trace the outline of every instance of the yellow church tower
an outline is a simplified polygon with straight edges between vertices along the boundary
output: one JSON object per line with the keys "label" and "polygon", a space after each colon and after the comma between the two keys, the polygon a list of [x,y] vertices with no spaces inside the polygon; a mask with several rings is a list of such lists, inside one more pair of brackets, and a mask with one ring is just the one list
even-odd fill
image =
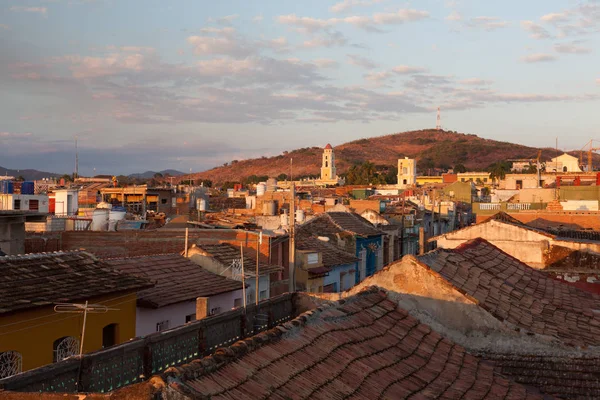
{"label": "yellow church tower", "polygon": [[337,183],[337,179],[335,163],[335,158],[332,146],[328,143],[324,150],[322,158],[321,177],[321,181],[324,183],[332,182],[333,184]]}

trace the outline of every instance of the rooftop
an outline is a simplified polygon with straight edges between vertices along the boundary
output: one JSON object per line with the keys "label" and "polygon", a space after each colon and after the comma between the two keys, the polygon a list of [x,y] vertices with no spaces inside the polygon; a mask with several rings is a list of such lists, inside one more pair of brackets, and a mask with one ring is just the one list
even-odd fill
{"label": "rooftop", "polygon": [[213,355],[181,367],[168,370],[164,375],[172,390],[188,398],[299,398],[326,399],[351,397],[368,399],[385,398],[406,398],[485,399],[489,398],[542,399],[542,394],[495,373],[493,366],[466,352],[464,348],[443,337],[402,310],[379,289],[373,288],[331,306],[322,306],[278,327],[219,350]]}
{"label": "rooftop", "polygon": [[320,252],[322,255],[322,260],[323,266],[328,267],[351,264],[359,260],[358,258],[334,245],[319,239],[317,237],[305,235],[297,236],[296,247],[299,250]]}
{"label": "rooftop", "polygon": [[509,255],[482,239],[473,239],[452,250],[439,249],[418,257],[418,261],[439,275],[456,289],[500,321],[504,321],[524,331],[556,338],[566,343],[590,345],[600,345],[600,311],[598,306],[600,297],[548,277],[544,273],[530,267]]}
{"label": "rooftop", "polygon": [[138,292],[138,305],[143,307],[156,308],[185,301],[194,300],[198,297],[207,297],[242,289],[242,283],[219,275],[206,270],[179,254],[161,255],[104,260],[117,270],[155,282],[155,287]]}
{"label": "rooftop", "polygon": [[298,227],[298,234],[307,234],[316,236],[333,235],[344,232],[363,237],[378,236],[384,233],[376,228],[367,220],[358,214],[349,212],[328,212],[319,215],[311,220]]}
{"label": "rooftop", "polygon": [[57,252],[0,257],[0,315],[4,313],[19,311],[52,304],[87,300],[93,297],[111,294],[120,292],[135,291],[153,286],[152,282],[116,270],[106,262],[98,260],[91,254],[84,252]]}
{"label": "rooftop", "polygon": [[[218,244],[209,244],[198,242],[196,245],[197,248],[203,251],[223,265],[228,267],[240,261],[241,259],[240,249],[231,245],[226,243]],[[278,266],[266,264],[262,262],[259,262],[259,275],[263,275],[282,270],[283,268]],[[256,259],[252,258],[246,251],[244,254],[244,265],[249,268],[246,269],[246,274],[253,274],[256,264]]]}

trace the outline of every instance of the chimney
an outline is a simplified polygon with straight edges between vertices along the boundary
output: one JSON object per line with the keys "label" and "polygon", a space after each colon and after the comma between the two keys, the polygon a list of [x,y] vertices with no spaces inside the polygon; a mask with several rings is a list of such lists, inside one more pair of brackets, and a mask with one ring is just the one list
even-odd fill
{"label": "chimney", "polygon": [[207,297],[198,297],[196,300],[196,320],[199,320],[205,318],[210,315],[209,314],[209,298]]}

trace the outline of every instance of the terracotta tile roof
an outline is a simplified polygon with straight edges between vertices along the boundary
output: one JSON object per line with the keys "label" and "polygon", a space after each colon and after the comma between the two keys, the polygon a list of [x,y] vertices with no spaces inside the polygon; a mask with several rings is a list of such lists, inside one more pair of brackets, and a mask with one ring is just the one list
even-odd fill
{"label": "terracotta tile roof", "polygon": [[600,359],[592,357],[561,357],[542,355],[497,354],[485,353],[480,355],[483,359],[492,363],[496,372],[501,374],[521,384],[537,387],[545,393],[561,398],[576,399],[600,399]]}
{"label": "terracotta tile roof", "polygon": [[376,228],[367,220],[358,214],[349,212],[328,212],[319,215],[297,228],[299,233],[310,234],[317,236],[333,235],[344,232],[363,237],[376,236],[384,234],[383,232]]}
{"label": "terracotta tile roof", "polygon": [[324,266],[329,267],[352,264],[360,260],[358,258],[334,245],[319,239],[317,237],[304,235],[297,236],[296,245],[297,250],[314,251],[322,253],[322,262]]}
{"label": "terracotta tile roof", "polygon": [[60,303],[82,301],[98,296],[121,292],[132,292],[154,286],[150,281],[117,271],[105,262],[97,259],[91,254],[84,252],[57,252],[0,257],[0,314]]}
{"label": "terracotta tile roof", "polygon": [[474,239],[452,250],[438,249],[417,258],[419,262],[434,271],[458,290],[467,296],[496,318],[528,332],[557,338],[563,341],[577,344],[600,345],[600,316],[598,312],[600,297],[548,277],[543,272],[537,271],[509,255],[482,239]]}
{"label": "terracotta tile roof", "polygon": [[350,397],[364,399],[393,398],[493,399],[543,399],[541,395],[494,372],[492,366],[467,353],[464,348],[446,339],[402,310],[382,292],[377,289],[361,293],[331,307],[324,306],[303,315],[290,322],[237,343],[228,348],[220,349],[213,355],[178,368],[172,368],[164,374],[172,389],[190,398],[239,399],[271,398],[278,399],[340,399]]}
{"label": "terracotta tile roof", "polygon": [[[220,244],[207,244],[200,241],[195,245],[200,249],[211,255],[213,257],[221,264],[228,267],[241,259],[240,249],[229,244],[224,243]],[[282,266],[270,265],[260,262],[259,265],[259,274],[262,275],[283,270]],[[252,257],[255,254],[249,254],[245,250],[244,255],[244,266],[250,266],[250,268],[245,271],[248,274],[252,274],[255,269],[256,263],[256,259]]]}
{"label": "terracotta tile roof", "polygon": [[152,288],[144,290],[138,293],[138,306],[156,308],[185,301],[194,300],[198,297],[207,297],[242,289],[242,283],[211,272],[206,270],[179,254],[168,254],[166,255],[148,256],[106,260],[106,262],[118,270],[133,275],[153,281],[157,284]]}

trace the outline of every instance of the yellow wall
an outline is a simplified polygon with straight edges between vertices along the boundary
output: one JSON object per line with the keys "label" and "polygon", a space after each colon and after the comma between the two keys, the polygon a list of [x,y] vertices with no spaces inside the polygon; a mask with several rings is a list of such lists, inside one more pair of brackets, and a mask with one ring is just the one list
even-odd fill
{"label": "yellow wall", "polygon": [[[53,345],[55,340],[67,336],[72,336],[78,339],[80,338],[83,317],[77,314],[58,314],[53,311],[53,306],[46,306],[29,311],[25,311],[6,316],[0,316],[0,352],[7,351],[19,351],[22,356],[22,370],[24,371],[45,365],[53,362]],[[102,348],[102,329],[107,325],[114,323],[118,324],[116,335],[117,343],[121,343],[135,337],[136,311],[136,293],[118,294],[88,299],[90,303],[101,304],[120,309],[116,311],[110,311],[104,314],[88,314],[84,344],[84,352],[91,352]]]}
{"label": "yellow wall", "polygon": [[419,176],[415,178],[418,185],[419,185],[435,183],[443,183],[443,177],[441,176]]}

